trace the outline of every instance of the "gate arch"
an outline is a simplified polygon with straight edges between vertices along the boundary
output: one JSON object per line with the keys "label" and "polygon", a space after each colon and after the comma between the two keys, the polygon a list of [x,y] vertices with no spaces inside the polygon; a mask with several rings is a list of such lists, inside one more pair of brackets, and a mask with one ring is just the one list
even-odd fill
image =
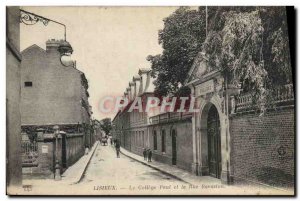
{"label": "gate arch", "polygon": [[[199,175],[210,175],[217,178],[221,178],[222,168],[222,164],[224,160],[224,131],[225,133],[224,117],[220,106],[221,106],[220,102],[212,99],[210,102],[206,101],[199,104],[200,112],[198,118],[198,127],[197,131],[198,135],[197,139],[198,155],[197,159],[199,166]],[[213,114],[217,119],[213,122]]]}

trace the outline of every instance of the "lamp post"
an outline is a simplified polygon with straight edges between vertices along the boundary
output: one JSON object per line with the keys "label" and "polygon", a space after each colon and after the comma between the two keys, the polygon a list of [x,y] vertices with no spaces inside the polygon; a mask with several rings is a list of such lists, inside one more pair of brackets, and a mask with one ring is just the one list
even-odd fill
{"label": "lamp post", "polygon": [[54,131],[54,135],[56,140],[55,147],[56,152],[55,153],[55,173],[54,178],[56,181],[61,180],[60,167],[58,157],[58,139],[60,134],[59,133],[59,127],[60,126],[56,125],[53,127]]}
{"label": "lamp post", "polygon": [[63,66],[68,67],[73,67],[75,66],[75,62],[69,62],[65,63],[62,59],[65,57],[70,57],[73,52],[73,50],[69,42],[67,42],[66,37],[66,25],[57,21],[47,18],[44,17],[27,11],[20,9],[20,23],[22,23],[26,25],[33,25],[39,22],[41,22],[45,25],[43,26],[47,26],[49,22],[51,22],[55,23],[64,27],[64,41],[62,42],[58,48],[58,50],[60,54],[60,61]]}

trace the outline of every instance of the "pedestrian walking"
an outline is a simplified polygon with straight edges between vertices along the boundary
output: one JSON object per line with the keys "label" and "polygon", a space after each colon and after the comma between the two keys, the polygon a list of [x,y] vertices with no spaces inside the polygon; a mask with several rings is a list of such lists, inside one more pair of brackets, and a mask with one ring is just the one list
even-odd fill
{"label": "pedestrian walking", "polygon": [[116,150],[117,158],[120,158],[120,145],[119,140],[115,140],[115,146]]}
{"label": "pedestrian walking", "polygon": [[113,138],[110,138],[110,143],[112,147],[113,144]]}
{"label": "pedestrian walking", "polygon": [[144,160],[147,161],[147,154],[148,156],[147,151],[144,147],[143,152]]}
{"label": "pedestrian walking", "polygon": [[148,149],[148,153],[147,151],[148,155],[147,153],[148,157],[148,162],[153,162],[151,160],[152,156],[152,152],[151,149]]}

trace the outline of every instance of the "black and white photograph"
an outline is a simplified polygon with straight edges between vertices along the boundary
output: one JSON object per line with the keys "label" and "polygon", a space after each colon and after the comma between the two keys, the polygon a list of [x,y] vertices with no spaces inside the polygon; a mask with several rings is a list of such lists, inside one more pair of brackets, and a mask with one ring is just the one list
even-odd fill
{"label": "black and white photograph", "polygon": [[296,113],[295,14],[294,6],[209,6],[201,4],[189,6],[40,6],[6,5],[6,95],[6,143],[6,195],[14,196],[214,196],[295,196],[296,192]]}

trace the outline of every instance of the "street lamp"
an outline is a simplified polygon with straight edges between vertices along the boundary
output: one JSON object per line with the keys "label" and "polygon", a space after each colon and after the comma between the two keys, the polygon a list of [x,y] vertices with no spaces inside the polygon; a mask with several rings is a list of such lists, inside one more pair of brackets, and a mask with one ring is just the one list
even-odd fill
{"label": "street lamp", "polygon": [[65,40],[65,41],[62,42],[58,48],[58,50],[60,54],[60,62],[66,67],[71,67],[72,65],[72,67],[76,64],[71,60],[71,56],[73,52],[73,50],[70,44],[70,43]]}
{"label": "street lamp", "polygon": [[[64,24],[51,19],[46,18],[42,16],[36,14],[20,9],[20,23],[24,23],[26,25],[33,25],[39,22],[41,22],[45,25],[43,26],[47,26],[49,22],[52,22],[60,25],[64,27],[64,40],[60,45],[58,48],[58,50],[60,54],[60,61],[63,66],[68,67],[73,67],[75,66],[75,62],[71,61],[70,57],[73,52],[72,46],[70,44],[66,39],[66,25]],[[69,58],[69,62],[68,60]]]}
{"label": "street lamp", "polygon": [[54,135],[56,140],[55,147],[56,152],[55,153],[55,172],[54,179],[57,180],[61,180],[60,167],[58,157],[58,145],[59,131],[59,127],[60,126],[56,125],[53,127],[54,131]]}

